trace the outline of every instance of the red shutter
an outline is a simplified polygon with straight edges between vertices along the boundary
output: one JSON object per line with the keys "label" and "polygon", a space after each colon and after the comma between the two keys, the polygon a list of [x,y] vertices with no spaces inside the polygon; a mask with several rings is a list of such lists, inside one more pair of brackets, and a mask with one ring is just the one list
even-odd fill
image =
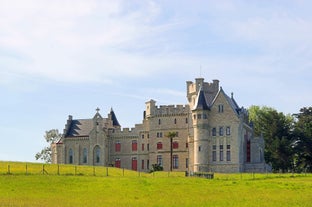
{"label": "red shutter", "polygon": [[121,166],[121,160],[120,159],[116,159],[115,162],[115,166],[116,168],[120,168]]}
{"label": "red shutter", "polygon": [[173,149],[178,149],[178,142],[173,142]]}
{"label": "red shutter", "polygon": [[138,141],[134,140],[132,142],[132,151],[137,151],[137,142]]}
{"label": "red shutter", "polygon": [[159,142],[157,144],[157,150],[163,149],[162,148],[162,144],[163,143]]}
{"label": "red shutter", "polygon": [[132,170],[137,171],[137,159],[138,158],[134,157],[132,159]]}
{"label": "red shutter", "polygon": [[116,143],[115,146],[115,150],[116,152],[120,152],[121,148],[121,144],[120,143]]}

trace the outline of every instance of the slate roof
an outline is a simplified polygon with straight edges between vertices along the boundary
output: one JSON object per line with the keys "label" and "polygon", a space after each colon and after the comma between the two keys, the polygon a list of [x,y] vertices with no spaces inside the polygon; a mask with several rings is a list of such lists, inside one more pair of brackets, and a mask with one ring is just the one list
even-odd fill
{"label": "slate roof", "polygon": [[78,119],[76,120],[72,120],[65,136],[66,137],[83,136],[88,136],[93,127],[93,120],[91,119]]}
{"label": "slate roof", "polygon": [[228,95],[224,93],[226,98],[228,102],[232,108],[232,109],[238,113],[240,109],[238,105],[234,99],[233,97],[229,97]]}
{"label": "slate roof", "polygon": [[118,121],[116,116],[112,108],[111,107],[111,111],[110,112],[113,124],[113,126],[121,126]]}
{"label": "slate roof", "polygon": [[205,95],[203,90],[201,89],[203,88],[200,88],[199,93],[196,100],[195,105],[193,110],[209,110],[209,107],[206,101]]}

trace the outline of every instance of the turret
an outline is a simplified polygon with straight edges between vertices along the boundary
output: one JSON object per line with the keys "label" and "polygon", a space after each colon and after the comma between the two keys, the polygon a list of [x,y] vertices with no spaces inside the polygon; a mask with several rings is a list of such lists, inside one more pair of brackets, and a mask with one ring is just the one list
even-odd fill
{"label": "turret", "polygon": [[209,156],[208,150],[209,146],[208,148],[209,124],[208,120],[209,112],[210,110],[205,97],[204,91],[200,88],[198,93],[196,99],[194,106],[192,109],[193,126],[194,130],[194,171],[197,172],[203,172],[208,171],[208,154]]}
{"label": "turret", "polygon": [[206,100],[207,105],[209,106],[218,92],[219,90],[219,80],[213,80],[213,82],[212,83],[204,82],[204,78],[197,78],[196,77],[195,82],[189,81],[185,82],[187,83],[187,97],[190,107],[190,108],[194,108],[196,99],[198,95],[200,90],[201,90],[204,92],[204,96]]}
{"label": "turret", "polygon": [[151,99],[150,101],[146,102],[146,109],[145,113],[144,118],[147,118],[153,115],[154,114],[156,101],[155,101]]}

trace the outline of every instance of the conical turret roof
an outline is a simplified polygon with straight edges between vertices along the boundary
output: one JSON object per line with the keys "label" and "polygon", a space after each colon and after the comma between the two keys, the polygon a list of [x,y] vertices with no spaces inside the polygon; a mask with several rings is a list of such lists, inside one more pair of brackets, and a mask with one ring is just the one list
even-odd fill
{"label": "conical turret roof", "polygon": [[209,110],[209,107],[206,101],[205,95],[203,89],[202,91],[202,87],[200,87],[198,94],[193,110]]}
{"label": "conical turret roof", "polygon": [[112,108],[111,109],[110,113],[111,117],[111,118],[113,122],[113,126],[120,126],[120,125],[114,112]]}

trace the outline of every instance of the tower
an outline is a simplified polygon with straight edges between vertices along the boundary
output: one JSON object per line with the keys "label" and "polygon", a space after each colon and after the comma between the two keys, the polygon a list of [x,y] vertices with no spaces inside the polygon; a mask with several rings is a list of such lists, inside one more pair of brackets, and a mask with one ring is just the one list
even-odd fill
{"label": "tower", "polygon": [[208,136],[209,138],[209,123],[208,119],[209,113],[209,107],[206,101],[205,95],[204,92],[201,87],[200,87],[196,100],[192,109],[192,114],[194,134],[194,169],[193,167],[194,172],[205,172],[209,171],[208,163],[209,141]]}

